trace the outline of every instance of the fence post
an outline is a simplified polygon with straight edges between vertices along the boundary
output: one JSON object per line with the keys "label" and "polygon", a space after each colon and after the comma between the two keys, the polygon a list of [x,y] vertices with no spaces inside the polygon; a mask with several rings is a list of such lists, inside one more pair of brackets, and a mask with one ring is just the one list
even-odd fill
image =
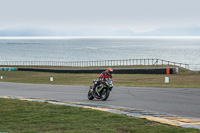
{"label": "fence post", "polygon": [[152,65],[171,65],[169,64],[176,66],[176,65],[182,67],[186,67],[184,68],[189,69],[189,64],[181,63],[172,62],[164,60],[158,59],[122,59],[124,60],[120,59],[122,60],[109,60],[91,61],[73,61],[69,62],[51,61],[0,61],[0,65],[14,65],[31,66],[65,66],[78,67],[82,67],[99,66],[122,66],[139,65],[151,65],[152,62]]}

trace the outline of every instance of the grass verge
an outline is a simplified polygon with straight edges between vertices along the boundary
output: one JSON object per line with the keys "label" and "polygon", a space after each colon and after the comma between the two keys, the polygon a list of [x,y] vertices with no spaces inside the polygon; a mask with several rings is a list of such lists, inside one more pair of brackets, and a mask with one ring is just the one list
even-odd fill
{"label": "grass verge", "polygon": [[23,101],[11,99],[4,99],[0,98],[0,132],[31,133],[39,133],[37,132],[46,133],[95,133],[93,132],[100,133],[104,132],[115,133],[132,133],[130,132],[139,133],[160,133],[158,132],[167,133],[196,133],[200,131],[196,129],[183,128],[165,125],[158,123],[152,122],[145,119],[139,119],[118,114],[113,114],[111,113],[94,110],[76,107],[65,106],[61,105],[55,105],[47,103],[33,102]]}
{"label": "grass verge", "polygon": [[[194,72],[181,68],[179,68],[179,73],[177,74],[169,75],[169,79],[170,79],[170,83],[166,83],[164,82],[164,78],[168,75],[162,74],[154,74],[156,75],[150,74],[113,74],[114,80],[114,86],[125,86],[146,87],[162,87],[183,88],[200,88],[200,73]],[[11,82],[24,83],[45,84],[52,84],[73,85],[88,85],[92,84],[92,80],[98,78],[99,74],[76,74],[58,73],[36,72],[30,72],[14,71],[16,72],[10,71],[12,72],[4,71],[0,71],[0,76],[3,76],[3,79],[0,79],[0,82]],[[139,68],[154,67],[173,67],[171,66],[136,66]],[[61,67],[48,67],[51,68],[69,69],[71,68]],[[120,68],[134,68],[135,66],[123,67],[121,65]],[[54,82],[50,82],[50,77],[54,78]],[[101,67],[99,68],[103,68],[107,69],[105,67]],[[113,67],[115,68],[119,68],[119,67]],[[94,68],[98,68],[96,67],[91,67]],[[76,68],[79,69],[81,68]]]}

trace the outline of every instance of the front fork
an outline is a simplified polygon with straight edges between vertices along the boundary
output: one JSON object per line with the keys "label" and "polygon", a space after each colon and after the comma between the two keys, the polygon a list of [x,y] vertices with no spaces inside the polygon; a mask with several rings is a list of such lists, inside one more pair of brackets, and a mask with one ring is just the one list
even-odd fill
{"label": "front fork", "polygon": [[[95,87],[94,86],[92,87],[91,85],[90,87],[90,91],[93,96],[93,97],[97,97],[95,95],[97,94],[99,97],[100,95],[97,89],[98,86]],[[91,89],[94,87],[94,89],[94,90]]]}
{"label": "front fork", "polygon": [[103,85],[98,86],[94,87],[93,94],[94,97],[97,93],[97,97],[98,95],[100,98],[100,93],[103,88]]}

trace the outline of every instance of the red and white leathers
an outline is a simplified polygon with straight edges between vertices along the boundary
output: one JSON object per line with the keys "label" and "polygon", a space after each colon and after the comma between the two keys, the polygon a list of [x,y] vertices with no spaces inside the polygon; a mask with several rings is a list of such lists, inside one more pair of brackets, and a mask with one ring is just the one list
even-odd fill
{"label": "red and white leathers", "polygon": [[97,84],[94,84],[94,87],[91,89],[94,90],[94,88],[98,86],[101,82],[105,81],[109,78],[111,78],[112,82],[113,81],[112,74],[113,73],[113,69],[111,68],[109,68],[109,69],[101,73],[98,79],[97,80]]}
{"label": "red and white leathers", "polygon": [[107,71],[105,71],[101,73],[99,77],[100,80],[105,81],[109,78],[111,78],[112,82],[113,81],[112,74],[108,74]]}

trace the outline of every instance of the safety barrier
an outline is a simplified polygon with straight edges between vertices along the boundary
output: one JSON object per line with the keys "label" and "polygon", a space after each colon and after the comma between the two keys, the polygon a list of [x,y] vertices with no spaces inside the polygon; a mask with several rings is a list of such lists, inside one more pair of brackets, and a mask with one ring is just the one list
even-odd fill
{"label": "safety barrier", "polygon": [[101,66],[122,66],[139,65],[173,65],[183,67],[187,69],[189,68],[189,64],[173,62],[165,60],[159,59],[124,59],[120,60],[109,60],[91,61],[66,61],[68,62],[62,61],[0,61],[0,65],[9,65],[14,66],[12,65],[23,66],[63,66],[80,67],[84,67]]}
{"label": "safety barrier", "polygon": [[[129,68],[127,69],[114,69],[114,73],[117,74],[177,74],[178,72],[178,68]],[[47,72],[64,73],[98,73],[98,74],[102,72],[103,71],[105,71],[105,69],[48,69],[32,68],[18,68],[18,71],[30,71],[43,72]]]}
{"label": "safety barrier", "polygon": [[16,71],[18,69],[16,68],[4,67],[0,67],[0,71]]}
{"label": "safety barrier", "polygon": [[53,61],[0,61],[0,66],[60,66],[79,67],[87,67],[106,66],[128,66],[145,65],[170,65],[182,67],[186,69],[192,70],[195,71],[200,71],[200,64],[190,64],[174,62],[160,59],[125,59],[121,60],[109,60],[91,61]]}

